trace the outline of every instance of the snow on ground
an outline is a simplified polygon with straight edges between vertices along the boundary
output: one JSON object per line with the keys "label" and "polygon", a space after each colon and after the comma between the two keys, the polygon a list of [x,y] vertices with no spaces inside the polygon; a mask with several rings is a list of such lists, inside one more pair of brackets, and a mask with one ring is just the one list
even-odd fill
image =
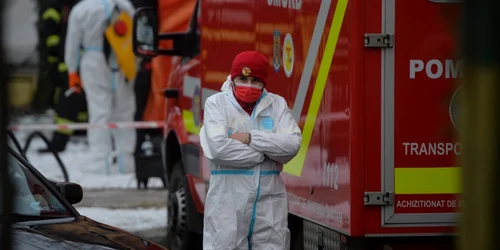
{"label": "snow on ground", "polygon": [[119,209],[81,207],[77,209],[80,214],[102,223],[129,231],[138,232],[136,231],[145,230],[153,228],[163,228],[167,226],[167,211],[163,208]]}
{"label": "snow on ground", "polygon": [[[137,188],[137,183],[134,173],[119,173],[116,164],[112,165],[109,176],[104,167],[99,168],[90,162],[91,158],[91,153],[88,144],[83,140],[77,141],[70,141],[67,146],[64,152],[58,153],[67,170],[70,182],[74,182],[79,184],[85,189],[123,188]],[[35,138],[31,143],[27,153],[27,157],[31,164],[47,178],[55,181],[64,181],[63,174],[55,158],[51,153],[39,154],[36,150],[47,147],[45,143],[41,138]],[[10,123],[23,124],[31,124],[35,123],[52,124],[51,116],[42,116],[38,117],[30,116],[26,116],[14,120]],[[23,148],[31,131],[20,131],[14,133]],[[148,186],[152,188],[158,187],[162,187],[162,181],[158,178],[150,178]],[[43,131],[44,135],[50,140],[52,133],[47,131]]]}

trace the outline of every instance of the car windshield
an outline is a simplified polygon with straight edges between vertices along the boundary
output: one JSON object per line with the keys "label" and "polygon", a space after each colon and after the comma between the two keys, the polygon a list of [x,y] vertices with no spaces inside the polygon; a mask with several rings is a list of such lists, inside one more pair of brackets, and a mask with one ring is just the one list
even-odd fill
{"label": "car windshield", "polygon": [[72,217],[71,211],[67,209],[59,199],[46,185],[21,162],[9,153],[9,174],[13,188],[13,213],[15,221],[24,221],[38,219],[48,219],[68,217]]}

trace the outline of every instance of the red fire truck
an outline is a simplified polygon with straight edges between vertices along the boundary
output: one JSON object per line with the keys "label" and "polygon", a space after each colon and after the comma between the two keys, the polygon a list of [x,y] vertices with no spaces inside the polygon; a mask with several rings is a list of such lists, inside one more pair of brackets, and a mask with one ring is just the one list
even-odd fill
{"label": "red fire truck", "polygon": [[302,145],[297,156],[285,166],[281,175],[287,185],[290,215],[289,223],[294,249],[449,249],[453,247],[459,209],[463,203],[460,199],[460,170],[457,158],[462,150],[455,135],[460,132],[458,94],[461,89],[456,80],[462,77],[462,62],[456,53],[456,40],[461,19],[461,2],[453,0],[198,0],[189,29],[182,33],[158,33],[156,8],[139,8],[134,17],[134,30],[140,17],[147,16],[155,37],[150,44],[142,43],[137,34],[134,39],[135,54],[145,57],[170,56],[175,64],[164,92],[166,98],[163,157],[168,183],[169,196],[168,205],[170,248],[194,249],[202,231],[205,196],[210,178],[210,172],[200,146],[198,133],[203,122],[203,110],[205,99],[219,91],[229,72],[234,55],[245,50],[256,50],[267,56],[272,66],[266,89],[285,98],[303,133]]}

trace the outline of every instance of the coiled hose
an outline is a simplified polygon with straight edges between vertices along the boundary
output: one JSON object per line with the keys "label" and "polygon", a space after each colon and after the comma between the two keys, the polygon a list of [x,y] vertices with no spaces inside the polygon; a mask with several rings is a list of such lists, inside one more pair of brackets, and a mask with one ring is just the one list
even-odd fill
{"label": "coiled hose", "polygon": [[8,131],[8,133],[22,157],[29,161],[26,154],[27,150],[28,150],[31,143],[34,138],[37,137],[41,138],[45,143],[48,149],[51,151],[59,165],[64,177],[64,182],[69,182],[69,176],[67,172],[67,170],[64,164],[60,158],[58,153],[54,148],[51,143],[47,138],[45,135],[44,135],[39,131],[35,131],[33,132],[27,137],[26,142],[24,148],[22,148],[19,142],[15,136],[12,131]]}
{"label": "coiled hose", "polygon": [[7,133],[12,140],[16,148],[23,158],[27,159],[27,158],[18,140],[15,136],[13,132],[9,130],[7,130]]}

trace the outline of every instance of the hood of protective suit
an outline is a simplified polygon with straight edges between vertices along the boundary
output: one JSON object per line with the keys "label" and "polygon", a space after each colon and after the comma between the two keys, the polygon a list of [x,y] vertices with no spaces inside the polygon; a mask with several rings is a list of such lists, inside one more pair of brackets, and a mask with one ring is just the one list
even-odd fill
{"label": "hood of protective suit", "polygon": [[227,93],[232,92],[231,79],[231,75],[228,75],[227,79],[226,80],[223,84],[221,88],[221,92],[223,92]]}

